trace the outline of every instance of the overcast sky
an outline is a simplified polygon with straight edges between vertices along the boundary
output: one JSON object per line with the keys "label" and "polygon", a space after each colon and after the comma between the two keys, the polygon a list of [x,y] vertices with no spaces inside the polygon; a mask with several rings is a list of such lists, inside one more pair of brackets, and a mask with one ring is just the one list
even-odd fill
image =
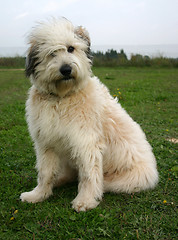
{"label": "overcast sky", "polygon": [[87,28],[91,37],[93,45],[119,45],[121,44],[128,45],[153,44],[178,44],[178,0],[0,0],[0,47],[20,47],[26,45],[26,41],[25,36],[36,22],[53,16],[57,17],[64,16],[70,20],[76,25],[81,25]]}

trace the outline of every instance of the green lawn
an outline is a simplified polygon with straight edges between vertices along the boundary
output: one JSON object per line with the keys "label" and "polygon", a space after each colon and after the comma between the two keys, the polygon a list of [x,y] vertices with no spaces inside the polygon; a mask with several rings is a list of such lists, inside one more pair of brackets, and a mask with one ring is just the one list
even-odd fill
{"label": "green lawn", "polygon": [[19,199],[20,193],[30,190],[36,186],[35,156],[32,143],[28,133],[24,115],[25,102],[27,97],[27,92],[30,85],[29,80],[25,78],[24,72],[19,70],[11,71],[0,71],[0,181],[1,185],[0,196],[0,239],[6,240],[11,239],[15,240],[24,239],[46,240],[53,239],[120,239],[139,239],[143,240],[147,239],[170,240],[176,239],[176,228],[177,224],[176,205],[176,180],[178,165],[176,162],[176,156],[177,144],[173,143],[169,140],[178,138],[176,131],[178,88],[178,69],[134,68],[94,68],[94,72],[108,87],[111,91],[112,95],[118,96],[122,105],[128,112],[142,127],[146,134],[148,139],[152,146],[157,160],[160,177],[158,186],[153,190],[130,195],[126,194],[121,194],[117,195],[109,193],[105,194],[101,203],[96,209],[86,212],[76,213],[71,207],[70,203],[77,194],[77,183],[69,184],[54,190],[54,195],[42,203],[34,204],[22,203]]}

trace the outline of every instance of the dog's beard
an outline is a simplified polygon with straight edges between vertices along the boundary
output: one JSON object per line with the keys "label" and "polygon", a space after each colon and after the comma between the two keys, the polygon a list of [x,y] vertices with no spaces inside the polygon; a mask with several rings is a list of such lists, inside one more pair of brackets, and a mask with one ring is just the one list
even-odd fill
{"label": "dog's beard", "polygon": [[49,85],[49,93],[53,95],[63,96],[67,94],[70,91],[75,90],[76,81],[74,77],[73,76],[69,76],[67,77],[61,77],[57,78],[52,81],[51,82]]}
{"label": "dog's beard", "polygon": [[57,85],[63,84],[67,85],[71,83],[71,82],[75,83],[76,80],[74,76],[72,74],[68,76],[60,76],[56,77],[53,81],[55,84],[57,88],[59,86]]}
{"label": "dog's beard", "polygon": [[63,77],[59,80],[57,81],[65,81],[67,83],[69,81],[73,81],[74,79],[74,77],[72,76],[65,76],[67,77]]}

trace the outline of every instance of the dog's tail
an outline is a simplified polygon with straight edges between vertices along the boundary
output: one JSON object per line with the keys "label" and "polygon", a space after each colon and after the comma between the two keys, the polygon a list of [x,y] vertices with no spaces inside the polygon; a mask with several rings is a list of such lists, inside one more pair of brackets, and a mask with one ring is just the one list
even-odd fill
{"label": "dog's tail", "polygon": [[158,173],[156,167],[154,163],[142,162],[138,162],[133,168],[120,172],[114,173],[113,175],[104,177],[104,191],[107,192],[124,192],[128,193],[137,192],[151,188],[155,187],[158,181]]}

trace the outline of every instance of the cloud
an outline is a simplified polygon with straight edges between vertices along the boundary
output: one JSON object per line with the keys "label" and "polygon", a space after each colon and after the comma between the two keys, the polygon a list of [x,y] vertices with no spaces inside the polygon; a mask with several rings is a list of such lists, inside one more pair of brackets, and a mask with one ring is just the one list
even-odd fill
{"label": "cloud", "polygon": [[55,12],[65,8],[81,0],[64,0],[60,1],[60,2],[56,0],[54,0],[50,1],[52,0],[48,1],[46,5],[45,5],[43,9],[43,13]]}
{"label": "cloud", "polygon": [[46,5],[45,5],[43,9],[43,13],[46,13],[56,11],[59,7],[59,2],[55,1],[48,1]]}
{"label": "cloud", "polygon": [[25,13],[20,14],[15,17],[15,20],[21,19],[27,16],[28,15],[30,14],[27,12],[23,12]]}

